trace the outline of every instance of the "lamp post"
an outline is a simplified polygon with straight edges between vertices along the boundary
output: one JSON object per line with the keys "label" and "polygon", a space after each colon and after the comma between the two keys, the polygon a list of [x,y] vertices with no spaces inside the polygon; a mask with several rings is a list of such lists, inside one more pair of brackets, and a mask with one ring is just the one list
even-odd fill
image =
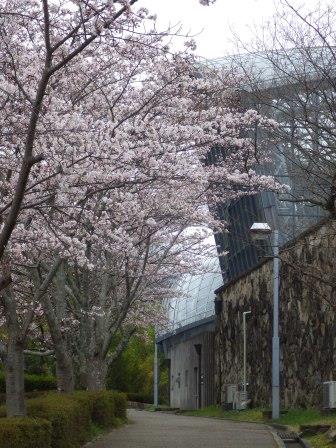
{"label": "lamp post", "polygon": [[244,341],[244,345],[243,350],[244,348],[243,358],[244,356],[243,363],[243,391],[246,397],[247,388],[246,371],[246,351],[247,353],[246,346],[246,316],[252,312],[250,311],[247,311],[243,312],[243,331]]}
{"label": "lamp post", "polygon": [[272,254],[273,262],[273,327],[272,350],[272,419],[278,419],[280,415],[280,355],[279,332],[279,270],[280,266],[279,255],[279,233],[276,229],[272,231],[270,227],[267,223],[254,223],[250,229],[253,240],[265,240],[269,235],[273,235],[273,256]]}
{"label": "lamp post", "polygon": [[156,334],[155,336],[154,345],[155,343],[154,352],[154,370],[153,374],[154,398],[154,407],[157,408],[159,403],[159,396],[158,392],[159,380],[158,351],[157,343],[156,338]]}

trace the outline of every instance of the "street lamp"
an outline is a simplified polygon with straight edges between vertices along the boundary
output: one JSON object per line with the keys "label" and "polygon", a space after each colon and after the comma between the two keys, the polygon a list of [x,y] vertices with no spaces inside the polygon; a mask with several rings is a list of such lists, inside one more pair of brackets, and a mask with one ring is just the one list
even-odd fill
{"label": "street lamp", "polygon": [[253,240],[266,240],[272,233],[273,239],[273,256],[272,254],[273,262],[273,328],[272,351],[272,419],[278,419],[280,415],[280,396],[279,392],[280,384],[279,380],[280,376],[280,359],[279,336],[279,231],[275,229],[272,231],[271,227],[266,223],[254,223],[251,227],[250,231]]}
{"label": "street lamp", "polygon": [[154,370],[153,374],[154,392],[154,407],[157,408],[159,404],[159,396],[158,392],[159,386],[159,373],[158,354],[158,345],[156,339],[156,333],[154,343],[155,344],[154,349]]}

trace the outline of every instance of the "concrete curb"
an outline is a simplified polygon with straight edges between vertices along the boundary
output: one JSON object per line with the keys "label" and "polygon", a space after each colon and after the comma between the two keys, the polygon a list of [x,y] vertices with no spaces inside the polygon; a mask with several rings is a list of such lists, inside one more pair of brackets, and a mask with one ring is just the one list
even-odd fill
{"label": "concrete curb", "polygon": [[274,433],[274,428],[270,427],[269,428],[269,429],[271,433],[278,448],[286,448],[285,444],[284,443],[279,437],[275,431]]}
{"label": "concrete curb", "polygon": [[[286,446],[284,442],[278,435],[274,430],[275,428],[271,426],[269,426],[269,429],[274,439],[276,444],[277,444],[278,448],[286,448]],[[311,448],[311,445],[300,437],[298,437],[298,439],[297,443],[301,445],[304,448]]]}
{"label": "concrete curb", "polygon": [[306,441],[300,438],[300,444],[301,444],[303,448],[311,448],[311,445]]}
{"label": "concrete curb", "polygon": [[[178,413],[175,415],[179,415],[187,417],[193,417],[209,419],[215,420],[228,421],[234,423],[242,423],[256,425],[262,426],[262,427],[270,432],[278,448],[286,448],[286,447],[283,441],[282,441],[274,430],[275,428],[262,422],[251,421],[243,420],[238,420],[227,418],[219,417],[199,416],[195,416],[189,415],[182,413]],[[306,448],[310,448],[308,445]]]}
{"label": "concrete curb", "polygon": [[[249,424],[262,426],[266,429],[268,429],[272,436],[278,448],[286,448],[286,446],[282,439],[278,436],[275,430],[289,430],[289,427],[285,425],[281,425],[276,423],[270,425],[266,423],[254,421],[242,420],[237,420],[223,417],[195,416],[190,415],[182,413],[177,413],[174,415],[179,415],[187,417],[194,417],[207,419],[211,419],[229,421],[233,423],[245,423]],[[304,448],[311,448],[310,444],[303,439],[299,438],[298,443]]]}

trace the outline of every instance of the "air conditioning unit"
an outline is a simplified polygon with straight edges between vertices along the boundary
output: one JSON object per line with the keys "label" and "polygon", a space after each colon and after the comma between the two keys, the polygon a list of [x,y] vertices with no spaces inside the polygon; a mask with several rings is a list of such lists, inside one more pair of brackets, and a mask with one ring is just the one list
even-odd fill
{"label": "air conditioning unit", "polygon": [[226,388],[226,396],[225,409],[230,410],[235,409],[235,405],[236,395],[238,391],[238,385],[234,384],[228,384]]}
{"label": "air conditioning unit", "polygon": [[336,409],[336,381],[330,381],[328,382],[324,382],[323,385],[323,408],[326,409]]}
{"label": "air conditioning unit", "polygon": [[234,384],[229,384],[227,387],[227,403],[233,403],[235,398],[235,395],[238,389],[238,385]]}
{"label": "air conditioning unit", "polygon": [[248,393],[241,390],[239,390],[239,385],[235,384],[229,384],[228,386],[227,384],[226,394],[226,398],[225,409],[234,410],[241,410],[246,409],[249,402],[247,394]]}

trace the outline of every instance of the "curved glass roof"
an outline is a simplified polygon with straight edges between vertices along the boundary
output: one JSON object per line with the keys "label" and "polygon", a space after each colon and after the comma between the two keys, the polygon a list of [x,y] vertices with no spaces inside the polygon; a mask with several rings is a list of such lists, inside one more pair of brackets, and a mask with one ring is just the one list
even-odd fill
{"label": "curved glass roof", "polygon": [[[231,55],[220,58],[209,60],[208,64],[218,67],[222,67],[228,69],[241,76],[247,76],[248,79],[253,79],[265,88],[279,86],[293,82],[301,76],[308,77],[312,79],[321,77],[323,71],[331,73],[335,72],[334,64],[335,60],[334,47],[323,46],[325,47],[294,48],[275,50],[270,50],[266,52],[260,52]],[[245,86],[249,91],[249,85]],[[319,61],[317,65],[316,61]]]}
{"label": "curved glass roof", "polygon": [[168,327],[162,333],[172,331],[208,317],[214,315],[214,302],[215,296],[214,291],[223,284],[223,280],[219,263],[217,249],[213,235],[211,238],[211,252],[213,252],[213,256],[208,255],[203,258],[202,267],[203,274],[190,274],[182,276],[178,281],[177,288],[179,291],[179,296],[168,300],[165,304],[168,317]]}
{"label": "curved glass roof", "polygon": [[[258,252],[251,242],[249,236],[249,227],[255,220],[259,222],[266,220],[270,223],[276,223],[281,231],[285,241],[293,237],[303,228],[320,218],[321,212],[316,207],[312,208],[304,204],[298,204],[282,202],[272,193],[265,192],[259,195],[243,197],[231,204],[222,204],[219,211],[222,218],[231,223],[230,234],[216,235],[220,249],[225,255],[221,256],[222,272],[220,266],[215,240],[212,237],[213,256],[206,256],[203,261],[204,273],[197,275],[185,275],[178,279],[177,289],[179,294],[165,303],[168,320],[168,327],[160,331],[161,335],[175,330],[214,315],[214,291],[226,282],[255,265],[259,258]],[[264,88],[279,86],[285,83],[292,82],[304,72],[313,78],[318,74],[313,59],[323,60],[323,66],[330,71],[335,69],[330,63],[335,60],[331,56],[331,48],[309,48],[311,58],[307,62],[301,49],[290,49],[267,54],[259,53],[229,56],[207,62],[211,65],[235,70],[240,75],[248,74],[250,78],[254,78]],[[294,188],[295,180],[288,171],[284,158],[280,155],[275,164],[276,170],[275,176]],[[281,122],[281,117],[275,116],[277,120]]]}

